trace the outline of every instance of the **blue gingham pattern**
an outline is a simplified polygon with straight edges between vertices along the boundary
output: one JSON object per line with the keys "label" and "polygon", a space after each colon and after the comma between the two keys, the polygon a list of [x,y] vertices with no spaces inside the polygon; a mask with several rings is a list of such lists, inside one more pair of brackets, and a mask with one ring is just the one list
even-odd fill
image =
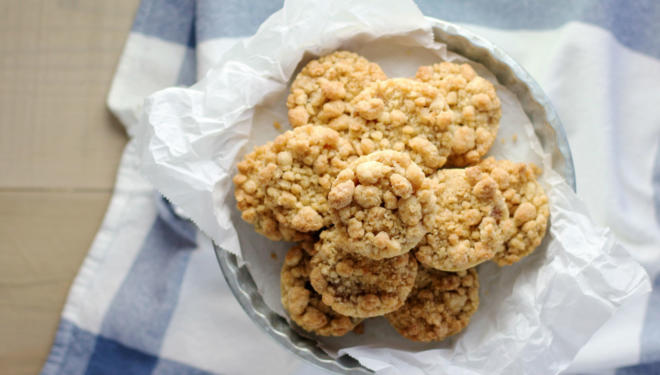
{"label": "blue gingham pattern", "polygon": [[[275,344],[249,321],[232,297],[216,265],[209,240],[189,222],[178,217],[170,205],[137,173],[137,157],[133,143],[128,144],[120,166],[114,195],[100,231],[72,287],[52,349],[41,374],[115,374],[306,373],[318,372]],[[655,93],[625,82],[638,60],[625,60],[613,50],[608,60],[597,63],[607,66],[604,89],[613,94],[612,107],[588,109],[607,112],[614,128],[598,129],[599,124],[571,122],[575,102],[564,104],[563,98],[568,91],[585,89],[580,81],[557,86],[550,75],[543,77],[543,72],[559,71],[552,65],[553,52],[570,45],[570,25],[581,24],[596,28],[593,35],[611,36],[628,55],[651,66],[660,65],[660,4],[652,0],[632,2],[587,0],[580,2],[565,0],[550,2],[431,0],[416,1],[426,15],[466,24],[513,54],[536,76],[555,102],[566,126],[577,164],[578,193],[597,213],[600,205],[611,204],[617,207],[640,207],[625,203],[634,198],[626,184],[634,184],[637,199],[650,211],[642,214],[655,219],[636,225],[630,238],[625,238],[627,226],[618,217],[595,217],[599,223],[611,226],[634,255],[642,253],[645,247],[658,247],[656,232],[660,234],[660,117],[649,116],[647,121],[627,123],[626,111],[651,111],[656,108],[618,108],[618,97],[651,96],[651,102],[660,103],[660,69],[646,78],[655,84]],[[260,23],[282,6],[282,1],[196,0],[142,0],[115,77],[107,103],[133,135],[143,98],[153,91],[173,85],[192,85],[236,39],[254,33]],[[582,372],[628,374],[660,374],[660,258],[642,258],[654,281],[654,294],[639,303],[640,319],[622,319],[604,328],[590,352],[602,353],[604,363],[609,350],[601,343],[614,342],[625,353],[606,369],[595,366],[586,352],[572,369]],[[650,171],[636,170],[634,165],[625,166],[612,182],[615,203],[595,200],[599,182],[578,179],[588,172],[590,154],[599,152],[605,162],[613,156],[634,159],[639,151],[624,144],[632,126],[645,128],[656,137],[643,152],[654,157]],[[529,56],[526,47],[552,40],[544,66]],[[582,129],[605,132],[604,138],[594,139],[594,149],[576,148]],[[632,342],[616,342],[617,330],[640,332]],[[624,215],[632,217],[643,212],[628,211]],[[645,176],[636,181],[631,175]]]}

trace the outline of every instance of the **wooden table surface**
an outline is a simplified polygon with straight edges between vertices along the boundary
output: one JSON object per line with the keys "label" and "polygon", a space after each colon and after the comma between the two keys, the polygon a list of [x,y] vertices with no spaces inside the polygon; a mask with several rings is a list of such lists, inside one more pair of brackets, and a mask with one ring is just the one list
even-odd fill
{"label": "wooden table surface", "polygon": [[48,354],[69,288],[102,220],[112,193],[117,165],[127,138],[122,126],[106,109],[105,100],[117,63],[130,28],[139,0],[0,0],[0,374],[38,374]]}

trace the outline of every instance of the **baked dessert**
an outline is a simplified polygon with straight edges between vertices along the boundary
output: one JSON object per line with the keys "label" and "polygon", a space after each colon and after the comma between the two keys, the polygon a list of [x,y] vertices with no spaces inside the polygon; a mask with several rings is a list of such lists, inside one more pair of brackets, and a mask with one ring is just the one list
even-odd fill
{"label": "baked dessert", "polygon": [[257,147],[238,164],[238,174],[234,177],[235,193],[238,208],[242,213],[243,220],[254,225],[256,231],[273,240],[281,240],[294,241],[309,240],[311,232],[315,232],[331,224],[327,195],[333,182],[340,171],[346,168],[355,156],[352,146],[334,130],[321,126],[306,125],[281,134],[273,141],[263,146]]}
{"label": "baked dessert", "polygon": [[479,284],[477,272],[473,269],[452,273],[426,268],[420,265],[414,287],[403,307],[384,316],[399,333],[410,340],[426,342],[443,340],[462,331],[468,324],[471,317],[477,309],[479,304]]}
{"label": "baked dessert", "polygon": [[338,51],[311,61],[302,69],[293,82],[290,89],[290,94],[287,99],[288,117],[292,126],[296,127],[308,124],[321,124],[326,125],[336,118],[351,111],[350,102],[366,85],[378,80],[387,79],[386,75],[378,65],[354,53],[346,51]]}
{"label": "baked dessert", "polygon": [[438,89],[453,113],[453,125],[454,123],[452,149],[447,161],[448,166],[465,166],[477,163],[489,150],[495,140],[501,116],[501,105],[494,86],[487,80],[477,75],[473,68],[467,64],[457,64],[449,62],[443,62],[429,66],[423,66],[418,69],[415,78],[420,81],[430,84]]}
{"label": "baked dessert", "polygon": [[348,250],[372,259],[380,259],[400,255],[407,252],[417,244],[432,224],[433,215],[436,210],[436,199],[432,180],[425,177],[423,172],[410,158],[407,154],[390,150],[376,152],[360,157],[339,173],[330,190],[328,200],[336,230],[349,238]]}
{"label": "baked dessert", "polygon": [[433,219],[433,225],[415,251],[416,258],[425,266],[446,271],[462,271],[494,258],[499,252],[503,251],[505,242],[513,234],[514,224],[509,215],[508,207],[496,182],[489,174],[483,173],[481,169],[469,168],[465,169],[441,169],[433,177],[435,183],[438,209]]}
{"label": "baked dessert", "polygon": [[358,154],[365,155],[378,150],[389,149],[409,153],[412,160],[420,166],[428,176],[444,165],[451,152],[454,132],[453,115],[440,91],[431,85],[407,78],[395,78],[372,83],[352,100],[353,114],[351,118],[341,119],[347,124],[340,126],[348,128],[348,137]]}
{"label": "baked dessert", "polygon": [[290,249],[285,258],[281,272],[281,296],[282,304],[294,322],[307,331],[324,336],[341,336],[351,331],[360,323],[362,319],[349,317],[336,312],[321,301],[321,296],[309,285],[309,267],[311,256],[304,251],[302,246],[296,245]]}
{"label": "baked dessert", "polygon": [[417,270],[417,263],[412,255],[408,253],[390,258],[379,260],[375,260],[352,253],[345,250],[347,238],[337,231],[333,230],[328,230],[321,233],[321,240],[316,243],[317,252],[312,259],[311,264],[310,280],[313,287],[322,297],[322,301],[335,311],[348,316],[364,318],[378,316],[395,310],[401,307],[413,287]]}
{"label": "baked dessert", "polygon": [[340,336],[360,329],[363,319],[384,315],[396,330],[408,339],[425,342],[443,340],[465,329],[479,304],[477,265],[490,259],[503,266],[519,261],[539,246],[547,230],[549,211],[548,198],[537,178],[540,172],[536,165],[484,158],[497,135],[502,108],[495,87],[469,65],[445,62],[419,68],[414,78],[388,78],[379,66],[352,52],[339,51],[310,61],[294,79],[286,104],[292,129],[254,150],[240,162],[234,180],[237,205],[243,219],[269,239],[299,242],[288,251],[281,270],[281,302],[293,321],[306,331],[325,336]]}

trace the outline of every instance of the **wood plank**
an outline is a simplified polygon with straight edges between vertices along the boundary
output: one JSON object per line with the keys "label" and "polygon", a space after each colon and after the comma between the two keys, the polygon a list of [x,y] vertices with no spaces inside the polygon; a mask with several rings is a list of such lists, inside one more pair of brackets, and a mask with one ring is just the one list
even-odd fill
{"label": "wood plank", "polygon": [[0,4],[0,374],[38,374],[49,352],[69,287],[98,229],[110,199],[117,166],[126,138],[122,127],[105,108],[105,99],[139,0],[117,0],[106,2],[90,0],[4,0]]}
{"label": "wood plank", "polygon": [[70,285],[100,225],[112,192],[0,192],[0,275],[0,374],[37,374],[47,357]]}
{"label": "wood plank", "polygon": [[113,186],[117,164],[126,139],[123,128],[105,108],[105,99],[139,0],[118,0],[101,2],[94,0],[4,0],[0,6],[0,188],[77,188],[108,189]]}

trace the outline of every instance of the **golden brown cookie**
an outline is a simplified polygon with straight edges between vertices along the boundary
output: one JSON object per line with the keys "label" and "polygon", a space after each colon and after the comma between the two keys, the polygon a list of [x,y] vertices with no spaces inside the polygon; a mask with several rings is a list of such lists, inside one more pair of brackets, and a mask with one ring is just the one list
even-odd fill
{"label": "golden brown cookie", "polygon": [[441,91],[453,113],[454,124],[452,150],[447,164],[451,166],[464,166],[474,164],[488,152],[496,137],[501,115],[501,105],[494,86],[487,80],[477,75],[471,66],[467,64],[456,64],[448,62],[444,62],[430,66],[421,66],[416,73],[416,79],[433,85]]}
{"label": "golden brown cookie", "polygon": [[432,219],[436,209],[436,200],[432,180],[425,177],[423,172],[410,158],[407,154],[391,150],[383,150],[361,157],[340,172],[329,193],[328,200],[336,230],[341,232],[349,238],[348,250],[372,259],[380,259],[400,255],[415,247],[432,225]]}
{"label": "golden brown cookie", "polygon": [[402,306],[414,284],[418,264],[410,253],[378,261],[345,251],[346,239],[341,233],[333,230],[327,230],[321,233],[321,239],[316,245],[318,249],[311,262],[310,281],[315,290],[322,295],[322,301],[339,313],[350,316],[364,318],[376,316],[391,312]]}
{"label": "golden brown cookie", "polygon": [[334,180],[342,169],[346,168],[355,155],[352,146],[336,132],[328,127],[307,125],[281,134],[273,141],[263,146],[257,147],[238,164],[238,174],[234,177],[235,193],[238,208],[242,213],[243,220],[253,224],[256,231],[273,240],[282,240],[297,241],[311,238],[309,234],[331,224],[327,195]]}
{"label": "golden brown cookie", "polygon": [[487,174],[473,168],[466,169],[441,169],[433,177],[436,184],[437,205],[438,209],[431,229],[420,243],[415,253],[418,260],[428,267],[446,271],[458,271],[465,270],[495,257],[498,252],[502,251],[506,240],[513,230],[514,225],[509,216],[509,210],[495,180]]}
{"label": "golden brown cookie", "polygon": [[397,78],[372,83],[353,99],[353,116],[349,118],[340,118],[336,121],[341,125],[331,125],[337,129],[347,128],[349,138],[357,152],[362,156],[377,150],[386,149],[409,152],[412,160],[420,166],[428,176],[444,165],[453,151],[456,136],[460,135],[459,127],[454,123],[453,114],[439,90],[430,84],[406,78]]}
{"label": "golden brown cookie", "polygon": [[496,160],[491,157],[484,160],[474,169],[490,175],[497,183],[505,200],[514,223],[512,232],[508,234],[504,250],[495,256],[494,261],[500,265],[508,265],[516,262],[533,252],[535,248],[539,246],[545,235],[549,216],[549,207],[548,198],[537,179],[541,171],[536,165],[504,160]]}
{"label": "golden brown cookie", "polygon": [[290,123],[294,127],[310,124],[326,124],[345,113],[350,113],[349,103],[366,85],[374,81],[386,79],[386,75],[378,65],[369,61],[363,57],[349,51],[338,51],[309,62],[296,77],[290,88],[291,92],[287,99],[288,115]]}
{"label": "golden brown cookie", "polygon": [[290,249],[285,258],[281,273],[281,299],[283,306],[288,312],[292,320],[305,330],[324,336],[341,336],[349,332],[360,323],[362,319],[349,317],[335,312],[328,306],[321,301],[321,296],[313,290],[309,284],[309,269],[310,255],[305,252],[302,246],[298,245]]}
{"label": "golden brown cookie", "polygon": [[385,316],[392,326],[402,335],[410,340],[426,342],[431,341],[440,341],[463,330],[468,324],[473,313],[477,310],[479,303],[479,283],[477,273],[474,268],[454,273],[430,269],[420,266],[414,287],[403,307]]}

